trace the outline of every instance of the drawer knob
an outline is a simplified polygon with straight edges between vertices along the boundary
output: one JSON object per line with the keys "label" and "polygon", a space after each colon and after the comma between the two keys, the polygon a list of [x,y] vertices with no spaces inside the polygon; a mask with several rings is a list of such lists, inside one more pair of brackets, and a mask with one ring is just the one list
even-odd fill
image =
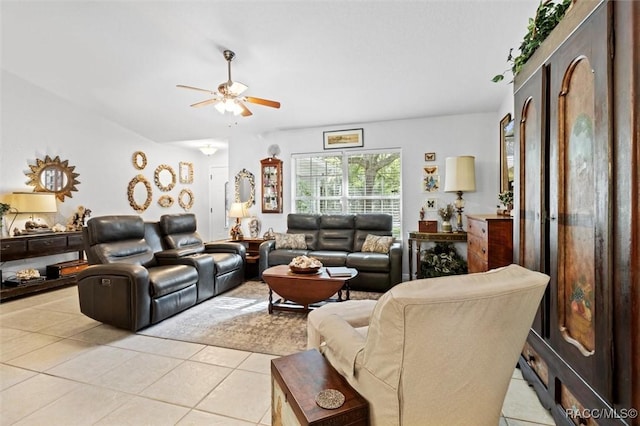
{"label": "drawer knob", "polygon": [[483,254],[486,254],[486,249],[483,247],[481,251],[482,251]]}

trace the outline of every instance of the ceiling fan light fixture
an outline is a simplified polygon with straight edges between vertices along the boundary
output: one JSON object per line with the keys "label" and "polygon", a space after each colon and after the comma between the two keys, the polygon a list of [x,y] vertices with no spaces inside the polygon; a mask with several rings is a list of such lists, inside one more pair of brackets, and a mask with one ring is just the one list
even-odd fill
{"label": "ceiling fan light fixture", "polygon": [[214,147],[210,145],[206,145],[208,146],[203,146],[198,149],[205,155],[208,156],[214,155],[216,151],[217,153],[217,148]]}
{"label": "ceiling fan light fixture", "polygon": [[224,101],[219,101],[221,102],[217,102],[214,106],[219,113],[224,114],[226,110],[226,106]]}

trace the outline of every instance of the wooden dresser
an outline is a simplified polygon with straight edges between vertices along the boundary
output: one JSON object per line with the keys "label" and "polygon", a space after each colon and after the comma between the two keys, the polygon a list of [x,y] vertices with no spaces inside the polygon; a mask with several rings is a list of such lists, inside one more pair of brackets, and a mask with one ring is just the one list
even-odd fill
{"label": "wooden dresser", "polygon": [[467,215],[467,236],[468,250],[467,254],[468,270],[469,273],[481,272],[511,264],[513,260],[513,222],[512,218],[508,216],[486,215]]}

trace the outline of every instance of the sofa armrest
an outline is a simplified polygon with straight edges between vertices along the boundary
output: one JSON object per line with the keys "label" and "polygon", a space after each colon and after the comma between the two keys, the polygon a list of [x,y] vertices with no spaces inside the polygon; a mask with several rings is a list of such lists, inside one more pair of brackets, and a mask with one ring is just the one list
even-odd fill
{"label": "sofa armrest", "polygon": [[77,285],[81,312],[91,318],[119,327],[135,331],[146,326],[151,323],[151,300],[148,270],[140,265],[123,263],[113,263],[107,264],[91,265],[77,275]]}
{"label": "sofa armrest", "polygon": [[244,260],[246,257],[246,248],[243,244],[239,243],[229,242],[209,242],[205,244],[205,253],[233,253],[241,255]]}
{"label": "sofa armrest", "polygon": [[259,276],[262,280],[262,275],[263,271],[267,269],[269,266],[268,260],[269,252],[275,249],[275,240],[267,240],[260,244],[259,251],[260,255],[259,260]]}
{"label": "sofa armrest", "polygon": [[403,250],[402,243],[398,242],[394,242],[390,248],[389,254],[390,268],[390,285],[393,286],[402,282],[402,258]]}
{"label": "sofa armrest", "polygon": [[343,318],[337,315],[333,314],[324,318],[318,326],[318,331],[324,338],[325,344],[321,346],[321,351],[329,361],[334,368],[342,375],[346,377],[354,377],[356,359],[358,354],[362,352],[365,346],[366,338],[354,328]]}
{"label": "sofa armrest", "polygon": [[177,248],[175,249],[170,249],[159,251],[154,254],[157,260],[166,259],[174,259],[182,257],[194,255],[202,252],[202,249],[199,250],[195,248]]}

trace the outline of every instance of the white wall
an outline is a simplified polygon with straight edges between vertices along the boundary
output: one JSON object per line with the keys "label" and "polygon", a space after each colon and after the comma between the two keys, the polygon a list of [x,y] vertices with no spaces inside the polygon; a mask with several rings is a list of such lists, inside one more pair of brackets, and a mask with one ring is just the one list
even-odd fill
{"label": "white wall", "polygon": [[[441,205],[451,202],[456,198],[456,194],[443,192],[445,172],[444,168],[445,158],[450,156],[471,155],[476,156],[476,192],[463,194],[466,203],[465,212],[489,214],[496,212],[499,183],[499,121],[503,114],[485,113],[369,123],[355,123],[351,125],[284,131],[274,133],[246,140],[237,140],[230,143],[229,172],[231,176],[244,168],[256,175],[256,200],[260,199],[261,195],[259,186],[260,172],[259,160],[268,156],[267,147],[272,144],[279,144],[282,153],[277,157],[283,160],[283,186],[284,208],[282,214],[261,214],[259,203],[251,209],[252,214],[258,216],[262,223],[262,233],[272,226],[275,231],[285,231],[287,213],[291,211],[292,201],[291,154],[323,151],[323,130],[334,130],[356,128],[364,128],[364,149],[399,148],[402,152],[402,206],[403,224],[402,235],[405,240],[408,232],[417,230],[420,209],[428,198],[438,198]],[[423,168],[427,165],[439,165],[441,191],[435,193],[424,193],[422,187]],[[436,162],[424,162],[424,155],[428,152],[436,152]],[[435,213],[428,213],[427,219],[439,219]],[[407,271],[407,256],[405,243],[405,274]],[[466,249],[461,249],[466,257]]]}
{"label": "white wall", "polygon": [[[47,155],[69,161],[79,175],[78,191],[62,203],[58,201],[58,213],[43,216],[50,226],[56,223],[66,224],[80,204],[92,210],[92,217],[112,214],[137,215],[128,202],[127,187],[130,180],[140,173],[152,184],[153,196],[151,206],[139,216],[146,220],[157,220],[162,214],[183,212],[177,201],[181,188],[189,188],[195,194],[192,212],[198,216],[200,230],[205,238],[209,234],[207,214],[208,210],[208,165],[221,161],[226,164],[227,151],[216,153],[222,160],[204,156],[197,150],[156,143],[96,115],[81,106],[72,104],[3,70],[2,75],[2,93],[0,163],[0,197],[15,191],[33,191],[25,172],[30,172],[29,166]],[[154,169],[161,164],[170,165],[177,173],[180,161],[194,163],[194,184],[177,184],[170,192],[161,192],[154,183]],[[142,151],[146,154],[148,163],[145,169],[140,171],[133,167],[132,154],[136,151]],[[159,197],[165,193],[176,199],[172,207],[162,208],[157,203]],[[5,274],[25,263],[17,261],[2,265]],[[25,216],[20,214],[14,225],[22,229]],[[54,259],[42,258],[38,262],[53,263]],[[64,260],[74,255],[63,255]],[[14,215],[7,215],[8,222]]]}

